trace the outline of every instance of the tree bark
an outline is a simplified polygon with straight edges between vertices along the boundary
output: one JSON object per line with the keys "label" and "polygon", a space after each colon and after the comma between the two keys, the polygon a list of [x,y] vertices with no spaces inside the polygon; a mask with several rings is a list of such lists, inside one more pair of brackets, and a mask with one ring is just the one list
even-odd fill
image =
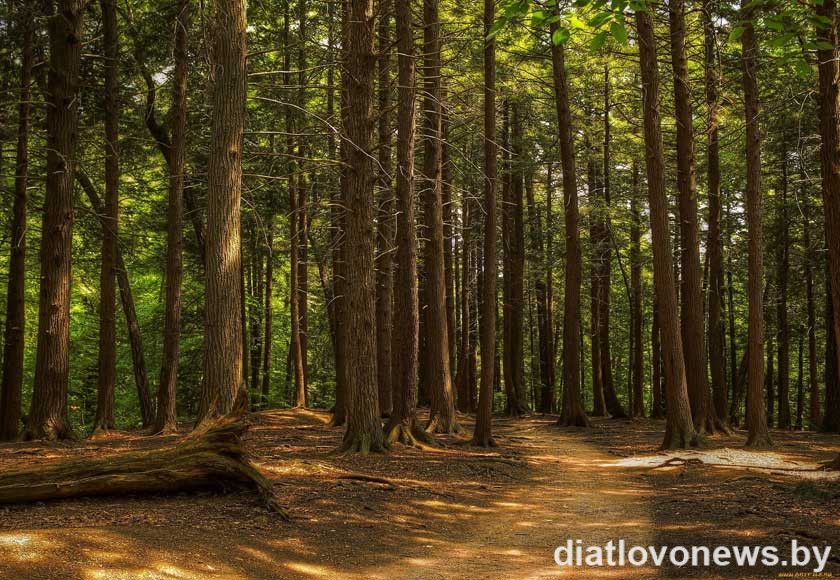
{"label": "tree bark", "polygon": [[714,410],[711,404],[707,372],[703,312],[703,301],[699,247],[693,124],[691,100],[686,51],[685,11],[684,0],[669,0],[670,39],[676,125],[677,171],[677,183],[679,194],[679,210],[681,262],[680,288],[681,296],[681,326],[686,377],[693,421],[699,433],[714,432],[717,426]]}
{"label": "tree bark", "polygon": [[497,148],[496,143],[496,67],[495,38],[487,38],[495,21],[495,0],[483,0],[483,23],[484,31],[483,78],[484,82],[483,99],[484,129],[483,135],[484,155],[484,211],[483,270],[481,282],[481,314],[479,322],[480,332],[481,367],[480,388],[475,430],[472,440],[472,444],[484,447],[496,445],[492,435],[492,413],[495,370],[497,301],[496,282],[497,274],[496,245],[497,238],[496,227]]}
{"label": "tree bark", "polygon": [[664,151],[661,130],[659,78],[654,31],[651,15],[648,11],[636,11],[635,16],[638,32],[644,118],[644,128],[648,189],[654,265],[654,284],[659,309],[664,375],[666,387],[666,429],[662,448],[682,448],[697,445],[697,434],[692,420],[687,385],[680,324],[677,312],[677,300],[673,269],[673,257],[669,230],[667,201],[665,189]]}
{"label": "tree bark", "polygon": [[760,193],[761,163],[761,146],[758,122],[759,107],[757,79],[757,61],[758,53],[752,21],[754,10],[748,0],[742,0],[741,15],[745,30],[741,37],[742,51],[741,55],[746,125],[746,163],[747,169],[746,210],[748,230],[748,287],[747,291],[748,305],[748,382],[747,397],[748,447],[765,447],[772,444],[767,426],[762,389],[764,377],[763,359],[764,349],[763,341],[762,250],[762,233]]}
{"label": "tree bark", "polygon": [[390,112],[391,78],[390,70],[392,35],[390,29],[391,8],[389,0],[383,0],[378,7],[378,94],[377,140],[378,144],[378,172],[377,251],[376,258],[377,280],[376,312],[377,320],[377,377],[380,412],[384,416],[389,416],[392,409],[392,337],[393,315],[393,264],[395,228],[394,197],[391,176],[391,116]]}
{"label": "tree bark", "polygon": [[22,34],[22,43],[18,111],[18,125],[15,170],[14,197],[11,226],[10,251],[4,336],[4,349],[2,383],[0,387],[0,441],[10,441],[16,438],[20,430],[22,389],[25,342],[25,302],[26,234],[27,216],[28,150],[31,108],[31,88],[34,57],[34,41],[35,29],[32,11],[21,4],[18,21]]}
{"label": "tree bark", "polygon": [[157,396],[157,411],[153,430],[157,433],[174,432],[177,428],[176,398],[181,316],[182,255],[184,182],[186,143],[186,100],[188,57],[188,33],[191,17],[189,0],[179,0],[175,25],[174,51],[175,55],[175,68],[173,80],[172,137],[168,150],[169,184],[167,218],[167,245],[165,279],[166,294],[165,298],[164,339],[159,386]]}
{"label": "tree bark", "polygon": [[54,10],[49,19],[50,61],[48,78],[46,191],[44,203],[40,257],[41,265],[38,334],[32,402],[24,435],[25,439],[62,439],[72,436],[68,414],[70,295],[73,212],[73,167],[77,143],[79,74],[83,27],[84,2],[80,0],[62,0],[54,2]]}
{"label": "tree bark", "polygon": [[[645,413],[643,388],[644,382],[644,371],[642,329],[643,324],[642,315],[643,298],[642,293],[641,224],[641,215],[639,207],[639,174],[638,161],[633,159],[633,188],[630,201],[631,225],[630,233],[631,247],[630,253],[632,298],[631,311],[632,358],[631,365],[633,402],[631,414],[635,417],[644,417]],[[657,385],[652,385],[655,390]]]}
{"label": "tree bark", "polygon": [[393,410],[386,432],[388,441],[414,445],[425,435],[416,422],[418,354],[419,302],[417,272],[415,203],[414,198],[414,145],[416,124],[414,40],[410,0],[394,0],[398,63],[397,164],[396,179],[396,272],[394,302],[394,331],[392,335]]}
{"label": "tree bark", "polygon": [[274,251],[273,253],[275,218],[272,211],[267,218],[266,263],[265,277],[264,318],[264,340],[262,366],[262,382],[260,388],[260,408],[264,409],[268,408],[268,404],[271,385],[272,356],[273,344],[273,273]]}
{"label": "tree bark", "polygon": [[256,488],[267,508],[278,513],[282,519],[288,519],[272,491],[272,485],[246,455],[240,439],[247,427],[238,418],[211,423],[175,443],[144,451],[131,451],[96,458],[70,457],[44,465],[6,472],[0,475],[0,504],[30,503],[48,500],[95,496],[119,496],[141,494],[175,493],[205,489],[225,489],[231,486],[242,486]]}
{"label": "tree bark", "polygon": [[[551,44],[553,80],[562,166],[565,218],[566,258],[563,339],[563,378],[564,392],[559,424],[573,426],[589,426],[589,421],[584,412],[580,389],[580,293],[582,273],[581,252],[578,224],[578,197],[573,130],[563,44]],[[558,25],[554,22],[551,26],[552,35]]]}
{"label": "tree bark", "polygon": [[343,45],[344,80],[349,97],[342,111],[343,128],[352,147],[345,147],[346,167],[346,223],[343,253],[345,269],[344,308],[345,344],[348,367],[347,427],[341,449],[360,452],[381,451],[384,447],[376,381],[375,310],[374,215],[373,167],[372,160],[374,124],[373,111],[375,57],[374,46],[374,13],[372,0],[350,0],[345,17],[345,41]]}
{"label": "tree bark", "polygon": [[790,343],[789,328],[787,316],[788,294],[788,270],[790,266],[789,251],[789,244],[790,240],[787,209],[788,199],[788,177],[787,152],[785,140],[786,136],[782,137],[780,199],[777,218],[778,224],[777,282],[779,295],[777,306],[778,344],[778,428],[787,429],[791,427],[790,384]]}
{"label": "tree bark", "polygon": [[447,320],[442,196],[440,74],[440,54],[438,0],[423,0],[424,26],[424,125],[423,188],[425,232],[424,259],[427,304],[426,309],[426,341],[427,383],[431,404],[428,431],[438,433],[450,433],[459,430],[455,415],[455,398],[451,375],[448,321]]}
{"label": "tree bark", "polygon": [[714,22],[716,5],[716,0],[705,0],[703,6],[704,44],[705,52],[705,98],[708,118],[707,123],[707,167],[708,217],[707,251],[709,266],[708,344],[714,412],[721,424],[726,427],[729,423],[729,407],[727,399],[726,358],[724,340],[726,331],[722,313],[722,305],[724,301],[723,258],[721,243],[721,196],[719,146],[718,91],[719,75],[717,61],[716,34]]}
{"label": "tree bark", "polygon": [[[840,336],[840,271],[840,128],[837,123],[840,112],[840,66],[838,62],[836,1],[826,0],[820,5],[815,7],[817,14],[828,20],[829,24],[817,30],[818,39],[828,46],[817,51],[819,76],[821,149],[820,158],[826,239],[828,254],[828,270],[830,282],[830,296],[833,312],[833,350],[831,363],[835,371],[833,379],[837,382],[837,371],[840,367],[840,349],[836,348]],[[840,431],[840,397],[837,392],[838,385],[827,383],[826,422],[834,423],[832,431]],[[833,415],[829,417],[828,390],[833,391]]]}
{"label": "tree bark", "polygon": [[231,313],[240,312],[243,298],[239,285],[242,264],[240,217],[243,136],[245,123],[246,73],[246,12],[244,0],[216,0],[212,16],[214,36],[211,49],[212,97],[211,125],[212,133],[208,167],[208,194],[206,259],[204,384],[199,404],[198,421],[230,413],[239,397],[246,397],[243,376],[243,332],[241,324]]}

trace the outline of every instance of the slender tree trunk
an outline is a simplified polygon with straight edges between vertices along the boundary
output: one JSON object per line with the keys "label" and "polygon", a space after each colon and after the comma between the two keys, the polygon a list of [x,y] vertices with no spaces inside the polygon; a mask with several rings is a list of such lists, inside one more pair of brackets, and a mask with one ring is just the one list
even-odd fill
{"label": "slender tree trunk", "polygon": [[798,350],[798,364],[797,387],[797,397],[796,420],[795,426],[797,430],[803,430],[804,410],[804,401],[805,397],[804,388],[804,334],[802,326],[799,333]]}
{"label": "slender tree trunk", "polygon": [[674,81],[674,95],[676,126],[677,168],[677,184],[679,192],[679,210],[681,265],[681,327],[685,360],[685,369],[693,421],[699,433],[712,432],[716,429],[714,409],[711,404],[707,372],[703,312],[703,302],[699,247],[693,125],[691,99],[686,51],[685,11],[684,0],[669,0],[671,59]]}
{"label": "slender tree trunk", "polygon": [[716,9],[716,0],[705,0],[703,6],[705,61],[705,99],[708,112],[707,129],[708,142],[707,151],[708,226],[707,247],[707,254],[709,265],[709,284],[708,343],[714,412],[721,425],[725,427],[729,424],[729,408],[727,399],[726,360],[724,339],[726,331],[722,313],[722,305],[724,300],[723,259],[721,244],[721,199],[719,147],[718,97],[719,72],[717,62],[716,35],[714,21]]}
{"label": "slender tree trunk", "polygon": [[7,293],[2,384],[0,384],[0,441],[15,440],[20,430],[22,389],[25,342],[25,291],[28,155],[31,103],[31,88],[34,57],[34,42],[35,26],[31,9],[24,9],[21,4],[18,21],[22,34],[22,44],[18,112],[18,127],[15,172],[14,198],[11,224],[9,269]]}
{"label": "slender tree trunk", "polygon": [[654,294],[653,317],[652,321],[651,338],[652,376],[651,380],[652,398],[651,418],[656,419],[660,419],[664,417],[664,400],[663,393],[661,336],[660,325],[660,317],[657,297]]}
{"label": "slender tree trunk", "polygon": [[[578,224],[578,196],[572,121],[569,99],[569,92],[563,44],[551,44],[552,66],[562,167],[565,217],[566,259],[563,336],[563,378],[564,388],[563,403],[559,423],[563,425],[588,426],[589,421],[584,412],[580,389],[580,294],[582,273],[581,252]],[[552,35],[558,26],[555,22],[552,26]]]}
{"label": "slender tree trunk", "polygon": [[389,0],[382,0],[378,8],[378,98],[377,140],[378,144],[378,181],[377,256],[376,260],[377,280],[376,312],[377,318],[377,374],[379,405],[382,416],[389,416],[392,409],[392,367],[393,283],[393,256],[395,231],[394,194],[391,181],[391,117],[390,110],[391,80],[391,49],[392,35],[390,29],[391,9]]}
{"label": "slender tree trunk", "polygon": [[774,335],[768,332],[769,336],[769,343],[766,352],[766,371],[764,385],[764,389],[766,400],[766,413],[768,425],[772,427],[774,422],[776,393],[774,380],[776,376],[774,372],[774,365],[775,361],[774,354]]}
{"label": "slender tree trunk", "polygon": [[416,445],[418,439],[424,440],[426,436],[416,423],[419,322],[419,300],[417,272],[417,252],[414,183],[414,146],[416,125],[416,76],[411,4],[410,0],[394,0],[395,10],[398,70],[396,205],[396,271],[394,301],[394,330],[392,334],[393,411],[386,430],[387,442],[398,442],[408,445]]}
{"label": "slender tree trunk", "polygon": [[243,374],[243,332],[241,324],[231,313],[240,311],[243,298],[237,279],[242,270],[240,214],[242,166],[242,145],[245,122],[246,74],[246,10],[244,0],[216,0],[213,13],[212,80],[211,145],[208,164],[208,196],[206,253],[205,334],[204,384],[199,406],[199,421],[232,412],[239,398],[246,397]]}
{"label": "slender tree trunk", "polygon": [[158,433],[175,431],[177,427],[176,397],[180,331],[181,307],[183,211],[186,135],[186,100],[188,53],[188,33],[190,22],[190,0],[179,0],[176,20],[174,48],[175,58],[175,68],[173,82],[172,137],[169,153],[169,183],[167,221],[167,246],[165,279],[166,295],[165,299],[164,342],[160,379],[157,397],[157,412],[153,431]]}
{"label": "slender tree trunk", "polygon": [[608,411],[613,418],[626,418],[627,414],[618,398],[613,378],[610,331],[611,307],[612,237],[610,216],[609,215],[611,202],[610,189],[610,127],[609,112],[610,108],[609,69],[605,63],[604,70],[604,124],[603,167],[601,189],[603,200],[603,210],[599,216],[599,246],[601,273],[600,327],[600,336],[601,360],[605,401]]}
{"label": "slender tree trunk", "polygon": [[449,336],[447,317],[445,271],[442,194],[441,153],[440,56],[438,0],[424,0],[424,125],[424,154],[423,181],[424,217],[426,228],[426,241],[424,245],[424,262],[427,301],[426,323],[426,342],[427,378],[431,404],[428,431],[438,433],[450,433],[459,429],[455,416],[455,396],[451,378]]}
{"label": "slender tree trunk", "polygon": [[[306,135],[307,130],[305,123],[308,117],[299,113],[298,139],[299,175],[297,186],[298,196],[297,209],[298,227],[298,280],[299,345],[302,362],[302,380],[304,391],[308,391],[309,366],[308,347],[309,328],[308,299],[309,278],[308,257],[308,243],[309,215],[308,211],[309,177],[305,161],[307,152]],[[305,111],[307,107],[307,62],[306,58],[307,12],[306,0],[298,0],[298,53],[297,57],[298,79],[298,92],[297,99],[299,106]]]}
{"label": "slender tree trunk", "polygon": [[644,372],[642,330],[642,309],[643,303],[642,289],[641,232],[641,215],[639,207],[639,174],[638,161],[633,159],[633,187],[630,204],[631,224],[630,234],[631,246],[630,258],[631,269],[632,304],[631,312],[632,360],[631,365],[633,402],[631,415],[637,417],[643,417],[645,413],[643,388],[644,382]]}
{"label": "slender tree trunk", "polygon": [[677,312],[676,286],[673,274],[673,257],[669,230],[667,201],[665,189],[664,153],[661,129],[659,79],[654,31],[651,15],[648,11],[636,11],[635,16],[638,31],[644,117],[644,128],[649,202],[654,264],[654,281],[659,310],[664,372],[666,387],[666,429],[662,448],[682,448],[697,445],[697,435],[692,420],[689,401],[679,319]]}
{"label": "slender tree trunk", "polygon": [[346,218],[345,241],[343,250],[345,283],[344,324],[346,328],[346,354],[348,361],[347,427],[341,448],[348,451],[381,451],[384,445],[376,383],[374,231],[372,227],[374,216],[373,165],[371,156],[374,127],[373,111],[375,54],[374,49],[374,13],[372,0],[350,0],[345,18],[345,41],[343,45],[344,75],[349,98],[342,110],[343,129],[352,147],[344,148],[347,163],[346,184]]}
{"label": "slender tree trunk", "polygon": [[763,358],[763,298],[761,289],[763,272],[762,257],[762,224],[760,196],[761,156],[760,130],[758,124],[759,105],[757,79],[757,62],[758,52],[752,20],[755,12],[747,0],[742,0],[741,15],[745,28],[741,38],[744,99],[745,103],[747,183],[746,192],[746,210],[748,230],[748,287],[747,291],[748,305],[748,363],[747,420],[749,429],[747,447],[765,447],[772,444],[767,426],[763,397],[761,396],[764,377]]}
{"label": "slender tree trunk", "polygon": [[[457,273],[456,251],[454,233],[454,221],[452,187],[453,178],[452,173],[452,163],[450,159],[449,128],[449,115],[445,102],[445,92],[442,88],[441,93],[442,108],[441,125],[441,160],[444,260],[446,305],[450,371],[454,374],[457,368],[456,352],[458,343],[456,330],[457,324],[456,308],[458,291],[456,287]],[[457,381],[452,387],[457,392]]]}
{"label": "slender tree trunk", "polygon": [[485,43],[483,60],[484,72],[483,112],[484,116],[484,216],[483,271],[481,287],[481,316],[479,321],[480,331],[481,366],[480,388],[475,430],[471,443],[484,447],[495,445],[492,435],[492,411],[495,370],[497,299],[496,282],[497,274],[496,245],[497,238],[496,227],[497,220],[496,197],[497,175],[496,118],[496,69],[495,38],[487,38],[495,21],[495,0],[484,0],[483,22]]}
{"label": "slender tree trunk", "polygon": [[[815,8],[817,13],[830,23],[817,31],[817,37],[827,46],[817,51],[819,67],[820,117],[821,153],[820,159],[826,238],[828,253],[828,270],[830,282],[830,298],[834,315],[832,336],[834,349],[831,365],[834,369],[833,384],[827,382],[826,421],[834,424],[831,430],[840,432],[840,396],[837,392],[837,370],[840,366],[840,349],[836,348],[840,336],[840,271],[840,127],[837,120],[840,115],[840,66],[838,62],[836,1],[826,0]],[[829,409],[828,392],[833,392],[833,408]]]}
{"label": "slender tree trunk", "polygon": [[779,299],[777,303],[777,321],[779,338],[778,347],[778,428],[787,429],[791,427],[790,387],[790,341],[787,314],[789,252],[789,231],[787,206],[788,186],[787,151],[785,140],[786,136],[782,135],[782,166],[780,187],[781,193],[780,206],[778,210],[778,231],[777,280],[779,295]]}
{"label": "slender tree trunk", "polygon": [[38,335],[32,401],[24,435],[25,439],[62,439],[72,436],[68,415],[70,295],[73,210],[73,166],[77,142],[79,74],[83,27],[84,2],[80,0],[60,0],[55,3],[49,26],[50,48],[50,62],[48,78],[46,190],[44,203],[40,257],[41,265]]}
{"label": "slender tree trunk", "polygon": [[811,202],[804,173],[804,165],[800,160],[800,180],[802,184],[801,201],[803,220],[803,244],[805,253],[804,264],[806,288],[807,331],[808,347],[808,374],[809,422],[814,427],[818,427],[822,419],[819,384],[817,376],[816,327],[816,310],[815,306],[813,273],[814,269],[814,249],[812,245],[810,233],[811,223]]}
{"label": "slender tree trunk", "polygon": [[603,369],[601,341],[601,319],[602,311],[600,304],[603,299],[601,250],[601,242],[599,230],[599,220],[596,215],[597,198],[595,192],[597,188],[596,168],[591,145],[585,147],[589,152],[587,167],[589,202],[592,209],[589,216],[590,242],[592,249],[592,257],[590,265],[590,331],[593,404],[592,416],[603,417],[607,415],[607,409],[603,381]]}
{"label": "slender tree trunk", "polygon": [[268,408],[271,383],[273,335],[273,269],[274,255],[273,251],[274,239],[274,215],[272,211],[267,218],[266,263],[265,275],[264,318],[264,331],[262,369],[262,380],[260,388],[259,407],[263,409]]}

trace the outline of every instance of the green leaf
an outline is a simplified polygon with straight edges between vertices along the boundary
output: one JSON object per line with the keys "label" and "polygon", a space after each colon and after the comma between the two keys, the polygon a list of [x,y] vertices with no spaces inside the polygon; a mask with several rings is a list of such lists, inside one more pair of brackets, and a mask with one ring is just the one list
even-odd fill
{"label": "green leaf", "polygon": [[509,20],[505,15],[496,20],[493,24],[489,30],[487,36],[485,40],[488,41],[493,40],[503,28],[507,26]]}
{"label": "green leaf", "polygon": [[590,49],[592,52],[596,52],[602,47],[606,40],[608,32],[606,30],[602,30],[593,38],[590,44]]}
{"label": "green leaf", "polygon": [[768,46],[775,48],[778,48],[786,45],[796,36],[792,33],[788,33],[775,37],[771,38],[768,42]]}
{"label": "green leaf", "polygon": [[803,78],[809,78],[812,72],[810,64],[806,61],[802,59],[798,59],[795,64],[796,71],[799,76]]}
{"label": "green leaf", "polygon": [[617,21],[613,21],[610,26],[610,31],[613,37],[616,41],[622,45],[626,45],[628,38],[628,34],[626,29],[623,23]]}
{"label": "green leaf", "polygon": [[733,28],[730,33],[729,38],[729,42],[736,42],[740,39],[743,34],[745,30],[745,26],[738,25]]}
{"label": "green leaf", "polygon": [[561,45],[565,43],[570,37],[570,31],[565,28],[557,28],[552,34],[552,41],[554,45]]}

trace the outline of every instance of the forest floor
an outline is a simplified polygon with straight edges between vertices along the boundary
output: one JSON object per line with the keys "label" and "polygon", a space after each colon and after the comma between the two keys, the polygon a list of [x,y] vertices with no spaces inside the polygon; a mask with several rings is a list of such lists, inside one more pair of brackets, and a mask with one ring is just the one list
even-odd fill
{"label": "forest floor", "polygon": [[[328,412],[299,410],[258,413],[248,436],[248,445],[292,517],[287,523],[262,509],[254,493],[244,493],[78,499],[0,508],[0,579],[254,578],[466,578],[781,578],[786,569],[637,567],[561,568],[553,562],[554,549],[571,539],[598,546],[623,538],[628,546],[773,545],[785,553],[792,538],[805,545],[835,546],[826,570],[840,579],[840,482],[837,475],[817,470],[819,462],[835,456],[839,437],[795,432],[774,432],[776,447],[766,452],[744,451],[744,432],[710,438],[702,450],[663,453],[657,450],[664,426],[661,422],[596,420],[592,429],[557,428],[553,417],[538,415],[516,420],[495,418],[494,427],[499,447],[487,451],[465,446],[472,421],[462,416],[466,432],[441,439],[444,446],[431,449],[397,448],[390,453],[365,456],[329,454],[340,442],[342,429],[328,426]],[[154,446],[161,440],[121,432],[104,440],[56,445],[21,443],[0,446],[0,471],[68,455],[95,455]]]}

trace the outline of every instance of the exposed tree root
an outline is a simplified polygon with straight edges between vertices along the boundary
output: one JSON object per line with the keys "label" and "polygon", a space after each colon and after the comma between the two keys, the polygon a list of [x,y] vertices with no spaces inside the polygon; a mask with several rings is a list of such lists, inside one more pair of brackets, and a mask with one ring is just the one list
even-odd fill
{"label": "exposed tree root", "polygon": [[825,464],[825,469],[833,471],[840,471],[840,455],[838,455],[835,459]]}
{"label": "exposed tree root", "polygon": [[701,445],[701,440],[698,434],[692,429],[692,431],[688,433],[682,431],[676,432],[666,427],[666,431],[663,443],[660,447],[661,450],[686,449],[698,447]]}
{"label": "exposed tree root", "polygon": [[147,450],[94,458],[84,457],[70,457],[52,463],[0,474],[0,504],[20,503],[87,496],[120,495],[147,493],[171,493],[201,489],[245,487],[256,488],[268,509],[287,519],[286,514],[274,496],[271,484],[249,460],[241,444],[241,436],[247,428],[241,417],[229,417],[205,422],[190,435],[174,443]]}
{"label": "exposed tree root", "polygon": [[582,410],[571,413],[562,413],[556,424],[558,426],[581,427],[590,427],[591,425],[590,420]]}
{"label": "exposed tree root", "polygon": [[358,481],[381,484],[390,486],[395,489],[400,486],[389,479],[380,477],[370,476],[359,474],[347,474],[338,476],[337,479],[346,480]]}
{"label": "exposed tree root", "polygon": [[376,441],[367,434],[348,434],[336,451],[338,453],[359,453],[366,455],[371,452],[386,452],[388,449],[387,444],[382,440]]}
{"label": "exposed tree root", "polygon": [[409,423],[392,419],[385,428],[385,438],[386,444],[391,445],[398,443],[410,447],[421,448],[425,446],[436,446],[434,439],[414,422]]}
{"label": "exposed tree root", "polygon": [[446,419],[440,415],[438,415],[430,419],[424,430],[429,433],[440,434],[450,434],[457,433],[461,431],[460,425],[454,417]]}
{"label": "exposed tree root", "polygon": [[487,437],[483,437],[477,436],[479,435],[475,433],[469,444],[473,446],[485,448],[498,447],[498,444],[492,436]]}
{"label": "exposed tree root", "polygon": [[750,434],[746,443],[745,446],[752,449],[767,449],[772,447],[773,443],[769,433],[764,433],[762,434],[758,434],[756,435]]}
{"label": "exposed tree root", "polygon": [[678,466],[697,465],[704,465],[705,463],[698,458],[691,458],[673,457],[658,465],[652,468],[655,469]]}

